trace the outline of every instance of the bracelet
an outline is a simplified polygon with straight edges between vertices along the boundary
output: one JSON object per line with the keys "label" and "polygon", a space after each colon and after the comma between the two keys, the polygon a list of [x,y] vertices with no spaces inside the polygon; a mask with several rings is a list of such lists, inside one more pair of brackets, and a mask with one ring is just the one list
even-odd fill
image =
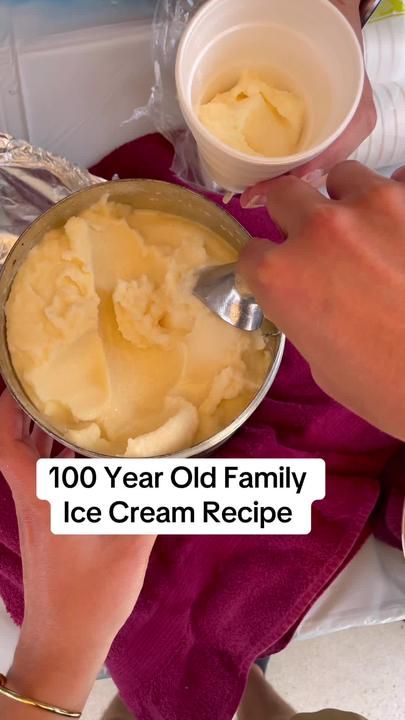
{"label": "bracelet", "polygon": [[0,695],[7,697],[11,700],[60,716],[70,718],[81,718],[82,713],[78,712],[70,712],[66,710],[40,702],[31,698],[23,696],[6,687],[7,680],[5,676],[0,673]]}

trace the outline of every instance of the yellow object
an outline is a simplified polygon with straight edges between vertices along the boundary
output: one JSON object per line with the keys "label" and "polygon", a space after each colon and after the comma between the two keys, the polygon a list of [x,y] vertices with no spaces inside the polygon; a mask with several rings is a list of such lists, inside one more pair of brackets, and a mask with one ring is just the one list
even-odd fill
{"label": "yellow object", "polygon": [[374,22],[378,20],[384,19],[388,17],[398,15],[405,14],[405,0],[383,0],[371,18],[371,22]]}
{"label": "yellow object", "polygon": [[6,677],[0,673],[0,694],[8,698],[13,701],[62,717],[73,718],[81,718],[83,713],[67,711],[61,708],[40,702],[31,698],[26,697],[6,687],[7,681]]}
{"label": "yellow object", "polygon": [[64,227],[50,232],[31,251],[15,278],[6,307],[8,347],[16,373],[31,400],[52,425],[77,446],[109,455],[126,455],[132,457],[156,456],[180,451],[211,436],[230,423],[247,406],[264,379],[269,361],[262,333],[243,333],[221,321],[192,295],[195,273],[201,266],[235,261],[235,251],[211,230],[185,219],[157,211],[136,210],[104,199],[79,216],[71,218]]}
{"label": "yellow object", "polygon": [[200,106],[199,117],[204,126],[222,142],[238,151],[251,155],[269,157],[280,157],[294,154],[299,148],[305,122],[305,109],[303,100],[293,93],[288,91],[272,88],[255,74],[250,72],[244,72],[239,81],[231,90],[218,94],[210,101]]}

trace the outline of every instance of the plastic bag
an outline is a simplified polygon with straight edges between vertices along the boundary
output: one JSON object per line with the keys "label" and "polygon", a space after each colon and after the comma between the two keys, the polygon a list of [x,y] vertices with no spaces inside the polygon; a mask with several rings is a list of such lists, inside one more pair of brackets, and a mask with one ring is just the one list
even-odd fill
{"label": "plastic bag", "polygon": [[[204,4],[205,0],[158,0],[153,21],[152,44],[152,54],[155,79],[148,104],[144,107],[135,110],[131,119],[137,121],[148,117],[157,131],[170,141],[175,151],[172,170],[181,180],[198,189],[207,189],[207,183],[201,173],[195,141],[186,127],[177,99],[175,77],[175,65],[178,46],[182,35],[188,23],[199,8]],[[213,184],[209,189],[218,191],[217,187]]]}

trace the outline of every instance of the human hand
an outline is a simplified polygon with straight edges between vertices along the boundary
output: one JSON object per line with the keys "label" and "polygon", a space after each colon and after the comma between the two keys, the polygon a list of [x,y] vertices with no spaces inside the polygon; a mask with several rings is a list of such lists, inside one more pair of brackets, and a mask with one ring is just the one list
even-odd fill
{"label": "human hand", "polygon": [[241,254],[239,269],[267,316],[276,323],[309,362],[315,381],[332,397],[377,427],[405,441],[405,168],[395,174],[395,179],[389,181],[352,160],[337,165],[326,181],[331,200],[296,177],[286,176],[263,184],[244,194],[241,201],[244,205],[260,194],[267,194],[267,208],[288,238],[281,246],[262,240],[252,241]]}
{"label": "human hand", "polygon": [[[8,685],[21,692],[62,706],[81,709],[114,638],[131,613],[140,593],[154,538],[142,536],[57,536],[50,533],[49,505],[36,499],[36,462],[39,457],[49,457],[53,440],[36,426],[30,433],[30,421],[6,391],[0,398],[0,469],[11,489],[15,503],[18,520],[24,580],[25,612],[20,641],[12,669],[8,678]],[[73,457],[71,451],[65,451],[58,457]],[[13,712],[18,712],[14,703]]]}
{"label": "human hand", "polygon": [[[350,157],[361,144],[372,132],[376,126],[377,117],[372,88],[369,80],[366,75],[362,96],[356,113],[346,130],[326,151],[316,158],[294,170],[292,174],[302,177],[315,186],[321,186],[327,173],[338,163]],[[359,0],[330,0],[345,16],[352,26],[356,33],[360,42],[362,43],[362,32],[359,8]]]}

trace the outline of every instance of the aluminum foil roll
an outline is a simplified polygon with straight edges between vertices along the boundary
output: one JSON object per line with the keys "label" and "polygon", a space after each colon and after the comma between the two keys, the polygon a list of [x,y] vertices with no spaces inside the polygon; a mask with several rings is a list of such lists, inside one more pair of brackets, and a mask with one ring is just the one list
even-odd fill
{"label": "aluminum foil roll", "polygon": [[16,239],[35,218],[51,206],[71,193],[91,184],[103,181],[62,158],[57,157],[43,150],[35,148],[25,141],[20,141],[7,134],[0,133],[0,266],[2,265]]}

